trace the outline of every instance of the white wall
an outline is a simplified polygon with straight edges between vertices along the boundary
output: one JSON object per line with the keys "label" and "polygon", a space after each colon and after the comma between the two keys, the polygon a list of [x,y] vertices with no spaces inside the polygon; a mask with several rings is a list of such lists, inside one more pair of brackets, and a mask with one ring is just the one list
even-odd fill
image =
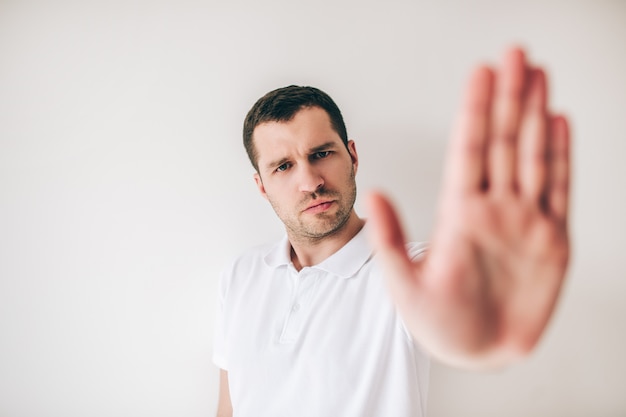
{"label": "white wall", "polygon": [[413,239],[428,239],[447,134],[465,77],[474,62],[496,60],[507,44],[520,41],[552,74],[553,105],[572,116],[575,148],[572,232],[576,246],[570,274],[556,317],[532,358],[501,373],[471,374],[436,366],[432,372],[429,416],[614,416],[626,414],[626,303],[626,276],[622,252],[626,245],[626,162],[626,3],[617,1],[561,2],[430,2],[408,1],[294,2],[289,0],[202,2],[165,0],[153,2],[64,2],[52,4],[0,1],[0,416],[212,416],[217,399],[217,372],[210,360],[217,274],[223,263],[246,247],[278,237],[283,231],[268,205],[257,194],[240,138],[242,119],[256,98],[271,89],[291,83],[315,85],[332,94],[344,111],[350,136],[356,139],[362,160],[358,179],[360,190],[383,185],[398,202]]}

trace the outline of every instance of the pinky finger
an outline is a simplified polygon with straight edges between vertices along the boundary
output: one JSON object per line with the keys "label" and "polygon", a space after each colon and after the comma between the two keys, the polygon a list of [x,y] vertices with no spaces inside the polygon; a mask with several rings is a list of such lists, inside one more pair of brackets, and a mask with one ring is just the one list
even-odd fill
{"label": "pinky finger", "polygon": [[550,155],[548,193],[548,198],[549,210],[554,216],[565,224],[567,220],[570,180],[570,155],[571,149],[569,126],[566,118],[561,115],[551,117],[550,130],[549,155]]}

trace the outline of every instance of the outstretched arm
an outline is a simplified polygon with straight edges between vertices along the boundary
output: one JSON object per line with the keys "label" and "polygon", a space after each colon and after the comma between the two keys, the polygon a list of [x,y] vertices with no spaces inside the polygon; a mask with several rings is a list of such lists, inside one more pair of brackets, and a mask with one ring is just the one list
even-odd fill
{"label": "outstretched arm", "polygon": [[397,216],[388,200],[379,193],[371,193],[368,201],[372,240],[387,274],[392,297],[405,323],[415,339],[435,357],[451,365],[473,368],[500,366],[526,354],[534,347],[546,327],[555,305],[565,275],[569,254],[567,226],[569,176],[569,131],[565,117],[550,113],[547,103],[547,84],[544,70],[530,65],[521,49],[513,48],[506,53],[498,71],[482,65],[471,76],[450,143],[434,232],[429,250],[423,259],[413,263],[406,255],[404,235]]}

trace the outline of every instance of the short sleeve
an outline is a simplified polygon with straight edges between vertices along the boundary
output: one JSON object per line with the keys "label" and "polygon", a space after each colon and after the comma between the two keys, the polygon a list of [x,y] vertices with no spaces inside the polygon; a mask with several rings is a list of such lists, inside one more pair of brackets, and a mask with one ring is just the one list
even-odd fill
{"label": "short sleeve", "polygon": [[423,242],[411,242],[406,244],[407,253],[410,259],[415,261],[425,256],[428,247],[427,243]]}

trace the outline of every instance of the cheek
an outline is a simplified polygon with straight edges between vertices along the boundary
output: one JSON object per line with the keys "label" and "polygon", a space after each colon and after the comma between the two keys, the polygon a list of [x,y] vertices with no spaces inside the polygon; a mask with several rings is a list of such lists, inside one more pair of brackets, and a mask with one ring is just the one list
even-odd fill
{"label": "cheek", "polygon": [[337,168],[338,169],[334,172],[338,173],[336,178],[341,178],[341,179],[344,183],[353,181],[355,176],[355,167],[351,164],[347,164]]}
{"label": "cheek", "polygon": [[269,185],[266,185],[265,190],[265,194],[267,199],[271,201],[273,205],[284,205],[288,203],[292,199],[292,195],[290,185],[286,182],[275,182]]}

